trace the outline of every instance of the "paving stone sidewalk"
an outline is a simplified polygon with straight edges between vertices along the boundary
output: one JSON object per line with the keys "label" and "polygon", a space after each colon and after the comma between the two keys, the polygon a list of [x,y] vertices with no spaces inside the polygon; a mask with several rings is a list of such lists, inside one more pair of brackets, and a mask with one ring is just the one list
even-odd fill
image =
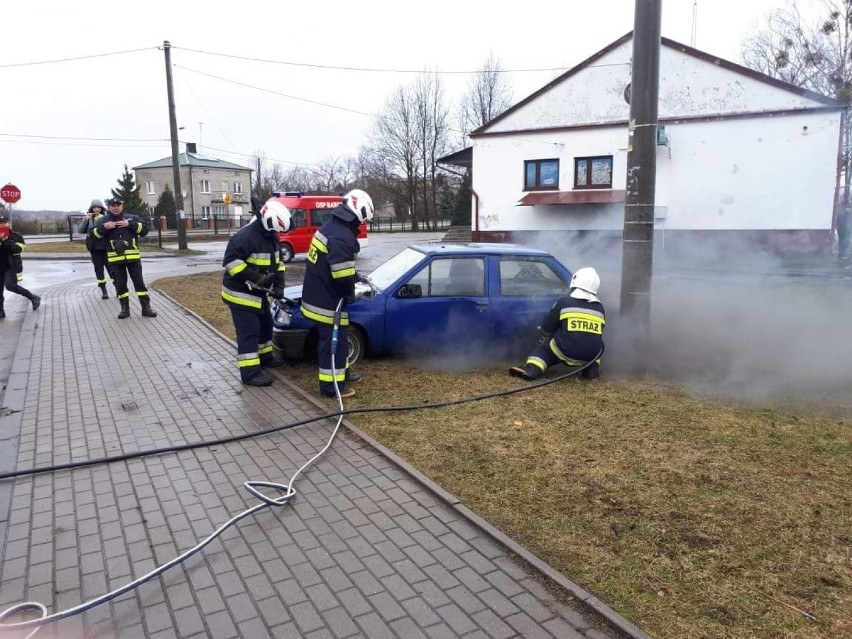
{"label": "paving stone sidewalk", "polygon": [[[608,608],[467,511],[465,507],[356,430],[343,429],[327,453],[296,480],[297,497],[283,508],[267,509],[245,519],[185,563],[112,602],[41,629],[38,638],[292,638],[497,638],[532,637],[604,639],[647,636]],[[234,345],[178,305],[155,293],[152,297],[159,318],[141,318],[137,301],[131,300],[132,318],[118,322],[116,300],[102,301],[88,282],[57,285],[44,292],[42,308],[27,314],[0,412],[0,472],[61,464],[249,433],[322,414],[325,409],[281,377],[269,388],[245,388],[238,382]],[[270,435],[193,450],[0,481],[0,609],[22,601],[41,601],[52,614],[119,587],[188,549],[234,515],[258,503],[242,486],[247,479],[287,482],[295,471],[326,444],[335,422],[327,419]]]}

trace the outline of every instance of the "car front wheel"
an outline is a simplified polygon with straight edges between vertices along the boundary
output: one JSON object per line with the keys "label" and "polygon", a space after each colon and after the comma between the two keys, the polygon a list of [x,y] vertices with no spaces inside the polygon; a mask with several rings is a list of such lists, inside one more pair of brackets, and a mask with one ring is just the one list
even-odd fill
{"label": "car front wheel", "polygon": [[294,252],[292,246],[288,244],[282,244],[280,251],[281,260],[285,263],[291,262],[294,256]]}
{"label": "car front wheel", "polygon": [[367,344],[365,332],[359,326],[350,326],[348,333],[348,360],[350,367],[365,357]]}

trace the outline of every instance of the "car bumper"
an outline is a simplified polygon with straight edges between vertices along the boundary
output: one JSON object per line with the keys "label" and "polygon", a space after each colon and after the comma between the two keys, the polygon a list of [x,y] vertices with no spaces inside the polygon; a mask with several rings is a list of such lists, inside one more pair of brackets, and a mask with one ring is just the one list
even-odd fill
{"label": "car bumper", "polygon": [[310,330],[308,329],[301,329],[283,330],[275,329],[273,332],[273,346],[285,359],[300,359],[304,357],[305,350],[305,346]]}

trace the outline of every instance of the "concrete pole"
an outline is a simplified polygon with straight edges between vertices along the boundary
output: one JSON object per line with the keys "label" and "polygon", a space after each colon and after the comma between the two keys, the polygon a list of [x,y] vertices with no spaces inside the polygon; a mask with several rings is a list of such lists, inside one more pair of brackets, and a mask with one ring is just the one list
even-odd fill
{"label": "concrete pole", "polygon": [[661,41],[661,0],[635,0],[632,72],[630,91],[630,116],[623,240],[621,315],[630,321],[637,332],[637,338],[646,342],[649,335],[654,225],[660,45]]}
{"label": "concrete pole", "polygon": [[177,213],[176,218],[177,226],[178,246],[179,250],[187,250],[187,236],[185,220],[186,216],[184,209],[182,190],[180,179],[178,136],[172,76],[172,68],[170,54],[170,42],[165,40],[163,45],[165,58],[170,131],[174,188],[174,194]]}

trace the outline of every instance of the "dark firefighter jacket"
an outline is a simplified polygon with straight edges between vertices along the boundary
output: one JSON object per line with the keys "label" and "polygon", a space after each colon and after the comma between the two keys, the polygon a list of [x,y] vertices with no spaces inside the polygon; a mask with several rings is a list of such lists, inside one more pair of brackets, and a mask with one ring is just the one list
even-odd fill
{"label": "dark firefighter jacket", "polygon": [[[355,259],[360,248],[357,238],[359,223],[355,215],[341,204],[332,213],[330,219],[317,230],[312,240],[307,259],[303,290],[302,313],[304,317],[325,324],[333,324],[334,313],[340,300],[354,297],[356,277]],[[348,313],[344,302],[340,325],[349,325]]]}
{"label": "dark firefighter jacket", "polygon": [[602,336],[605,324],[605,311],[601,303],[566,296],[561,298],[553,305],[542,327],[543,332],[554,335],[551,345],[554,354],[562,360],[577,360],[583,362],[591,361],[601,352],[604,346]]}
{"label": "dark firefighter jacket", "polygon": [[[111,214],[105,214],[99,218],[91,234],[95,240],[103,239],[106,241],[107,259],[109,264],[137,261],[142,258],[136,238],[146,236],[149,231],[147,224],[134,215],[127,215],[115,216]],[[105,222],[127,220],[130,226],[122,228],[115,228],[108,230],[104,228]]]}
{"label": "dark firefighter jacket", "polygon": [[[25,239],[18,233],[12,231],[8,239],[4,241],[0,242],[0,273],[5,273],[10,270],[16,274],[18,281],[22,280],[23,264],[21,255],[25,246]],[[0,286],[2,286],[2,278],[0,278]]]}
{"label": "dark firefighter jacket", "polygon": [[268,312],[268,306],[264,306],[267,298],[265,292],[250,289],[247,283],[260,281],[267,274],[274,275],[264,288],[283,288],[285,266],[280,259],[280,247],[277,234],[266,231],[260,223],[255,220],[244,227],[231,237],[226,248],[223,263],[225,270],[223,278],[222,298],[225,303],[238,308],[256,311],[257,313]]}
{"label": "dark firefighter jacket", "polygon": [[78,231],[82,234],[86,235],[85,241],[87,250],[92,251],[106,251],[108,248],[107,240],[105,238],[97,239],[93,237],[93,232],[98,223],[108,214],[104,213],[92,219],[87,216],[82,220],[78,226]]}

